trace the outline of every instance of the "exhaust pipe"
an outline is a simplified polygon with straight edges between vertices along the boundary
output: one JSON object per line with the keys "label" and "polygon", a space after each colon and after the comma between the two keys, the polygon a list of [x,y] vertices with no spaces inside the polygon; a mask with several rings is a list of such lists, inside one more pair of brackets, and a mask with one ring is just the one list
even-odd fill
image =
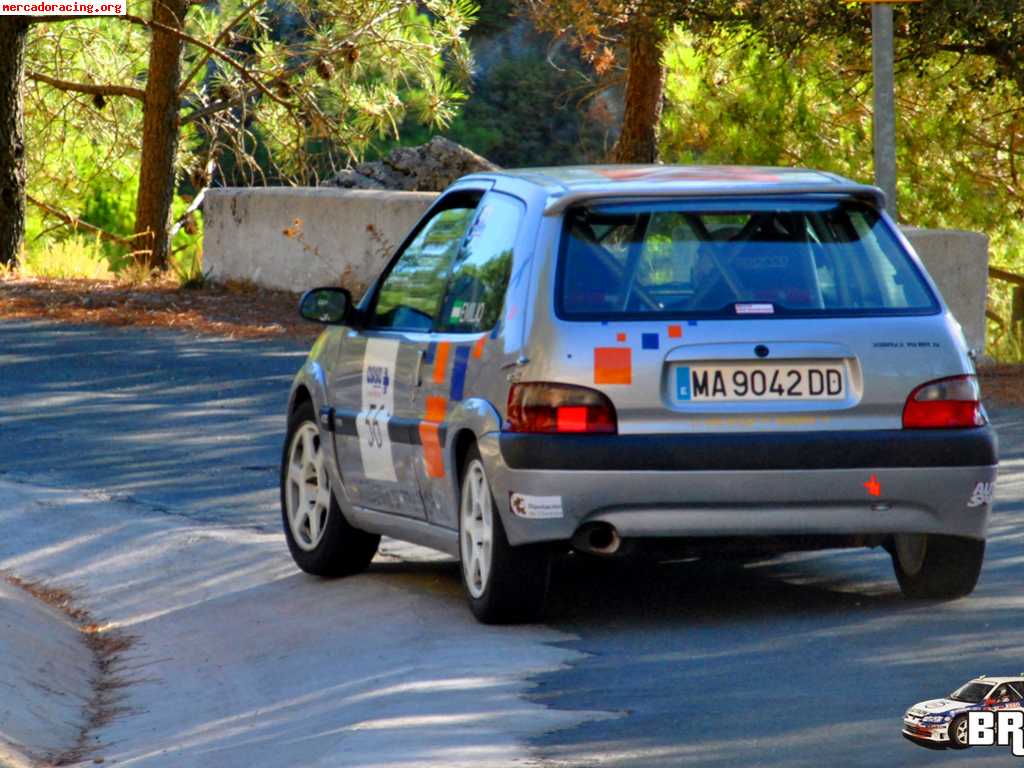
{"label": "exhaust pipe", "polygon": [[608,523],[599,522],[585,525],[573,537],[573,545],[576,549],[586,553],[604,556],[610,556],[616,554],[620,549],[622,542],[621,538],[614,526]]}

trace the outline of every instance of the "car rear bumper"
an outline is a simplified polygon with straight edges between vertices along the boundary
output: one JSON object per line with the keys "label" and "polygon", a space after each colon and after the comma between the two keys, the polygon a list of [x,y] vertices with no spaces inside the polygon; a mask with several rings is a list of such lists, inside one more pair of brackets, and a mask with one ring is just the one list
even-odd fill
{"label": "car rear bumper", "polygon": [[[992,429],[983,428],[927,432],[806,433],[724,435],[584,436],[486,435],[480,444],[499,509],[511,544],[570,539],[582,525],[601,522],[614,526],[622,538],[663,538],[813,535],[871,536],[898,533],[932,533],[980,538],[986,535],[990,506],[987,502],[970,506],[977,484],[994,482],[996,475],[996,444]],[[511,510],[510,499],[513,494],[537,500],[543,517],[525,517]]]}
{"label": "car rear bumper", "polygon": [[990,426],[971,429],[928,430],[883,430],[708,434],[549,435],[502,433],[499,439],[503,460],[510,469],[641,471],[748,470],[804,470],[885,467],[932,467],[991,466],[997,463],[997,439]]}

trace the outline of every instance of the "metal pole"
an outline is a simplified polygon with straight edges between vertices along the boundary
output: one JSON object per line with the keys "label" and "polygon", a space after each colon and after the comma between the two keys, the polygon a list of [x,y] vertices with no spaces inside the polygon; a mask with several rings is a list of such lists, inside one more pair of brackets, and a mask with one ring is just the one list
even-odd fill
{"label": "metal pole", "polygon": [[873,131],[875,178],[876,184],[886,193],[888,213],[895,219],[897,215],[896,182],[895,121],[893,31],[893,13],[891,5],[876,2],[872,7],[872,49],[874,106]]}

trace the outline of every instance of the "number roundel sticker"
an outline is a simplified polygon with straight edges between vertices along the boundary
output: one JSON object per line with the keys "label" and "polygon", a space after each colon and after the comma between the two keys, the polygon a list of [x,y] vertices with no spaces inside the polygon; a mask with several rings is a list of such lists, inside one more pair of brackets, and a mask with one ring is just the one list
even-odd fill
{"label": "number roundel sticker", "polygon": [[396,339],[367,339],[362,374],[362,395],[360,412],[356,422],[361,457],[365,476],[370,479],[396,482],[396,476],[391,443],[388,432],[388,425],[394,408],[394,386],[399,343]]}

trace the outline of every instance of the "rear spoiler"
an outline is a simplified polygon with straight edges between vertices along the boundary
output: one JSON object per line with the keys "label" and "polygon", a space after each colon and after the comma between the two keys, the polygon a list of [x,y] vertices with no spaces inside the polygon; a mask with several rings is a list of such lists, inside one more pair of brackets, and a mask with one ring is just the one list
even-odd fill
{"label": "rear spoiler", "polygon": [[885,193],[876,186],[845,183],[784,184],[742,183],[731,181],[726,183],[708,183],[697,185],[690,183],[677,184],[666,182],[652,184],[645,182],[622,182],[584,187],[578,187],[550,196],[544,211],[545,216],[558,216],[571,206],[587,202],[598,201],[605,203],[618,202],[635,202],[639,199],[660,200],[668,198],[789,196],[798,195],[839,195],[855,197],[881,210],[885,207]]}

